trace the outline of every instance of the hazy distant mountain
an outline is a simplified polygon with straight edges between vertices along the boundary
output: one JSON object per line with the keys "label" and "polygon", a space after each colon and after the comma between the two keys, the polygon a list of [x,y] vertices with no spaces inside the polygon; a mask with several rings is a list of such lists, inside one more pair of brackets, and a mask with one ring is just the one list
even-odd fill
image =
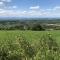
{"label": "hazy distant mountain", "polygon": [[60,18],[48,18],[36,17],[0,17],[0,21],[3,20],[58,20],[56,19],[60,20]]}

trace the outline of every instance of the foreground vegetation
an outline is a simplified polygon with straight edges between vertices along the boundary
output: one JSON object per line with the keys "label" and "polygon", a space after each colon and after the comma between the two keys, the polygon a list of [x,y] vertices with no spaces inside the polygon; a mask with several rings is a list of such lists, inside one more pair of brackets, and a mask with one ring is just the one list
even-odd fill
{"label": "foreground vegetation", "polygon": [[59,43],[60,37],[60,32],[59,34],[60,31],[21,31],[17,30],[15,31],[0,31],[0,60],[60,60],[60,43],[59,45],[60,41]]}

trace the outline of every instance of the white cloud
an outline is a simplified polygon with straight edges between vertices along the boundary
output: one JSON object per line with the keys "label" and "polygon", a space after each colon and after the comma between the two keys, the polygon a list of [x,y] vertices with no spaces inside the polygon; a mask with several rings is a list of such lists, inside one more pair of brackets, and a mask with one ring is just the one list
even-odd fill
{"label": "white cloud", "polygon": [[[52,8],[47,9],[43,9],[39,6],[32,6],[27,9],[29,10],[24,11],[26,10],[22,11],[19,9],[20,10],[16,9],[19,8],[15,5],[11,6],[9,2],[12,2],[12,0],[0,0],[0,16],[36,16],[49,17],[60,17],[60,6],[56,6]],[[7,3],[8,3],[8,4],[7,5]]]}
{"label": "white cloud", "polygon": [[60,9],[60,6],[56,6],[56,7],[53,8],[55,9]]}
{"label": "white cloud", "polygon": [[4,4],[2,3],[4,2],[0,2],[0,5]]}
{"label": "white cloud", "polygon": [[[29,9],[25,11],[24,9],[24,11],[12,9],[1,9],[0,7],[0,16],[19,16],[17,17],[22,16],[29,17],[27,16],[32,17],[36,16],[39,17],[37,16],[44,17],[60,17],[60,7],[52,7],[54,8],[49,9],[51,8],[47,9],[43,9],[41,8],[37,9],[39,8]],[[11,6],[11,8],[14,7],[12,8],[17,8],[17,6]]]}
{"label": "white cloud", "polygon": [[10,0],[0,0],[0,8],[4,8],[3,9],[7,7],[8,8],[10,4],[8,3],[12,1]]}
{"label": "white cloud", "polygon": [[12,6],[12,8],[17,8],[17,6]]}
{"label": "white cloud", "polygon": [[51,8],[47,9],[43,9],[41,8],[37,10],[36,9],[34,13],[32,12],[30,13],[36,15],[36,16],[49,17],[60,17],[60,6],[56,6],[54,7],[50,9]]}
{"label": "white cloud", "polygon": [[27,13],[27,11],[23,11],[22,13]]}
{"label": "white cloud", "polygon": [[17,9],[17,6],[13,5],[15,6],[10,6],[4,8],[8,9],[6,8],[11,9]]}
{"label": "white cloud", "polygon": [[11,2],[11,0],[0,0],[3,2]]}
{"label": "white cloud", "polygon": [[28,9],[39,9],[41,7],[37,6],[33,6]]}

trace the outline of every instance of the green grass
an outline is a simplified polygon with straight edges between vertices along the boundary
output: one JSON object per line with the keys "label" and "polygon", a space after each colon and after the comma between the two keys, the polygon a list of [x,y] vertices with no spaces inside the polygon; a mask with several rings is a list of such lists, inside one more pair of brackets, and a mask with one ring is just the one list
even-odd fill
{"label": "green grass", "polygon": [[[0,60],[24,60],[26,58],[28,59],[26,60],[30,60],[32,57],[32,60],[57,60],[59,59],[60,60],[60,31],[59,30],[55,31],[25,31],[13,30],[15,31],[12,30],[10,31],[0,31]],[[56,41],[57,42],[54,41],[55,39]],[[57,44],[58,42],[59,46]],[[22,59],[20,59],[21,57]],[[51,35],[48,35],[49,34]],[[35,59],[34,58],[35,56]]]}
{"label": "green grass", "polygon": [[56,39],[59,44],[60,42],[60,30],[54,31],[23,31],[15,30],[13,31],[0,31],[0,43],[2,41],[6,42],[4,41],[11,40],[13,42],[15,42],[16,38],[16,37],[21,35],[25,37],[25,39],[31,42],[32,43],[33,42],[34,44],[34,41],[38,41],[43,35],[47,35],[49,32],[52,36],[52,38],[53,36],[55,40]]}

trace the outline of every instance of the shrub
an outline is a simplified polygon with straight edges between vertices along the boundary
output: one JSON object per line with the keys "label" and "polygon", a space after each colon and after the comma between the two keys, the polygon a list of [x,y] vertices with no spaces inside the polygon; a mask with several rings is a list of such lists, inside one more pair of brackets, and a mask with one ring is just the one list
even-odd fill
{"label": "shrub", "polygon": [[33,46],[31,46],[31,44],[27,41],[26,41],[24,37],[21,37],[17,40],[19,41],[19,45],[22,50],[22,51],[24,54],[25,59],[30,60],[28,59],[32,59],[33,60],[34,54],[35,56],[35,51]]}

